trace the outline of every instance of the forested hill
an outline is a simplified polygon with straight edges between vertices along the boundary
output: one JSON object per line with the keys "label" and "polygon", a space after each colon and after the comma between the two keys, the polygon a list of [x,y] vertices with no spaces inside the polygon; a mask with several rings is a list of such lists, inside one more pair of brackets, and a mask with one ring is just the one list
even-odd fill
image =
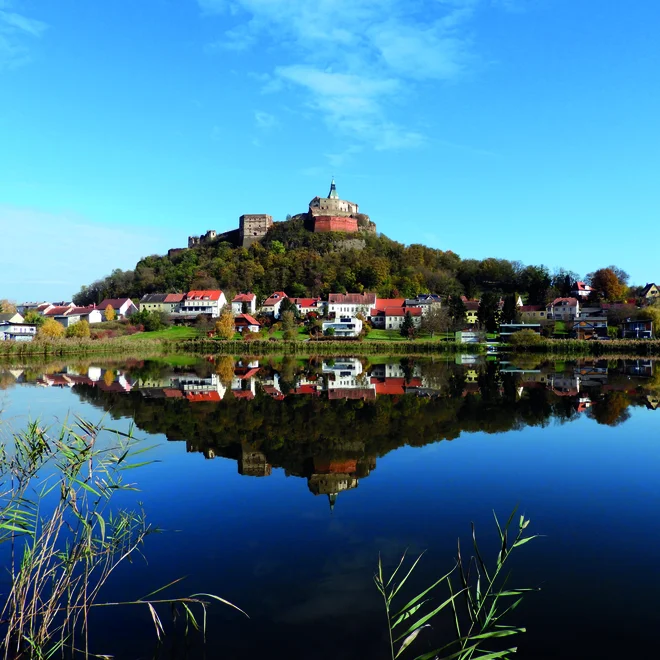
{"label": "forested hill", "polygon": [[566,288],[577,275],[561,271],[552,274],[544,266],[524,266],[520,263],[492,258],[482,260],[462,259],[452,252],[429,248],[418,244],[405,246],[382,235],[364,234],[357,235],[311,233],[305,229],[302,217],[274,225],[261,243],[244,248],[221,242],[205,244],[167,256],[151,256],[141,259],[133,271],[116,270],[105,278],[83,287],[74,297],[75,304],[97,304],[105,298],[127,297],[138,298],[147,293],[184,292],[194,289],[222,289],[229,295],[241,291],[254,291],[261,300],[274,291],[282,290],[291,296],[326,295],[330,292],[376,291],[381,297],[411,297],[424,291],[447,295],[464,294],[471,298],[485,291],[523,294],[529,304],[540,304],[557,295],[567,295]]}

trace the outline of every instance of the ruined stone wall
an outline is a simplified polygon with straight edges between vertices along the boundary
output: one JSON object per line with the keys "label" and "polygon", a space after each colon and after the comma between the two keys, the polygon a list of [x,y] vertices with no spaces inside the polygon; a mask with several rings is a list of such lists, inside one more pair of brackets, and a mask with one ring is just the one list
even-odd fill
{"label": "ruined stone wall", "polygon": [[248,246],[264,237],[267,232],[273,224],[272,216],[265,214],[244,214],[239,219],[239,228],[241,243],[244,248]]}
{"label": "ruined stone wall", "polygon": [[356,233],[358,230],[358,223],[357,219],[349,217],[327,216],[316,216],[313,218],[314,222],[314,233],[337,231],[336,232]]}

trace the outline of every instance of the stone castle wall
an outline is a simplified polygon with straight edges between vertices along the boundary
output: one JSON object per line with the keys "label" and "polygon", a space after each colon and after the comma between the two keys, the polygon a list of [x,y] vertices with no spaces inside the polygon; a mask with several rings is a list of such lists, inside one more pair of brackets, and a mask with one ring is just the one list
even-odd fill
{"label": "stone castle wall", "polygon": [[349,217],[327,216],[314,216],[313,221],[314,233],[329,232],[339,232],[354,233],[358,232],[358,222],[356,218]]}
{"label": "stone castle wall", "polygon": [[241,243],[243,247],[247,247],[253,243],[262,239],[273,224],[272,216],[265,214],[245,214],[239,217],[239,230]]}

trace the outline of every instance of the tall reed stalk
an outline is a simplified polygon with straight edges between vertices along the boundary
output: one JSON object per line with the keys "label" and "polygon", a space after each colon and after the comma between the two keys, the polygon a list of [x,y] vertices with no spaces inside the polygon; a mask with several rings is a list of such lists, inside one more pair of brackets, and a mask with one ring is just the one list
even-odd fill
{"label": "tall reed stalk", "polygon": [[[377,573],[374,577],[375,584],[384,599],[391,659],[396,660],[407,650],[424,630],[432,627],[431,621],[445,611],[450,615],[455,632],[455,639],[434,650],[416,656],[414,660],[462,660],[507,658],[518,650],[515,646],[499,650],[487,650],[483,647],[526,631],[525,629],[503,623],[503,619],[518,607],[525,593],[536,589],[507,587],[510,573],[505,574],[504,570],[513,551],[537,536],[523,536],[530,521],[521,516],[512,543],[509,531],[516,513],[515,508],[503,528],[495,515],[500,542],[494,566],[488,567],[477,544],[475,528],[472,523],[472,540],[474,555],[464,561],[459,538],[455,565],[450,571],[411,599],[401,608],[394,607],[394,600],[418,565],[422,555],[418,556],[399,583],[393,581],[406,560],[405,552],[396,568],[388,578],[384,577],[382,562],[379,557]],[[448,590],[438,606],[433,603],[433,596],[442,585]]]}
{"label": "tall reed stalk", "polygon": [[91,648],[89,616],[94,608],[122,605],[148,607],[159,639],[164,635],[164,627],[155,606],[165,603],[180,611],[186,622],[186,629],[201,629],[192,607],[201,607],[204,631],[207,605],[213,600],[231,604],[212,594],[195,594],[182,598],[153,598],[180,580],[174,581],[137,600],[110,603],[100,600],[100,591],[121,564],[141,554],[145,538],[157,530],[147,523],[143,510],[122,509],[111,505],[113,498],[122,491],[137,490],[135,484],[126,480],[127,472],[151,463],[141,456],[151,447],[140,447],[134,438],[132,426],[128,433],[113,430],[110,444],[100,440],[104,428],[78,418],[73,426],[65,425],[54,436],[37,422],[30,423],[25,432],[14,434],[12,446],[0,448],[0,547],[9,548],[11,586],[2,603],[1,623],[4,629],[0,644],[4,658],[50,658],[58,654],[72,657],[80,653],[88,657]]}

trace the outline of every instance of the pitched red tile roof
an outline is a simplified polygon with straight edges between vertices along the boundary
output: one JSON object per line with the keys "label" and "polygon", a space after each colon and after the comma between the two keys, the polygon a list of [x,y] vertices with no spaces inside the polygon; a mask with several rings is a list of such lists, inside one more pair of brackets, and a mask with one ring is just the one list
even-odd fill
{"label": "pitched red tile roof", "polygon": [[373,306],[376,301],[376,293],[365,293],[361,294],[357,293],[348,293],[346,294],[329,294],[328,301],[331,304],[352,304]]}
{"label": "pitched red tile roof", "polygon": [[88,306],[84,307],[76,307],[70,308],[68,314],[75,315],[84,315],[88,314],[93,311],[97,310],[100,312],[101,310],[93,306]]}
{"label": "pitched red tile roof", "polygon": [[581,281],[577,281],[574,286],[574,290],[581,291],[592,291],[595,289],[589,285]]}
{"label": "pitched red tile roof", "polygon": [[412,317],[421,316],[422,314],[422,309],[418,307],[400,308],[402,307],[389,307],[384,310],[385,317],[386,316],[394,317],[395,316],[399,317],[404,316],[409,312]]}
{"label": "pitched red tile roof", "polygon": [[64,315],[68,312],[73,308],[66,306],[56,306],[45,312],[44,311],[44,316],[59,316]]}
{"label": "pitched red tile roof", "polygon": [[192,290],[187,293],[186,298],[188,300],[212,300],[216,301],[219,300],[222,294],[222,290]]}
{"label": "pitched red tile roof", "polygon": [[249,314],[240,314],[235,317],[235,324],[239,324],[239,321],[244,321],[246,325],[255,325],[260,326],[260,323]]}
{"label": "pitched red tile roof", "polygon": [[263,306],[272,306],[280,302],[284,299],[288,297],[285,292],[281,291],[277,291],[272,294],[264,301]]}
{"label": "pitched red tile roof", "polygon": [[299,305],[302,307],[308,307],[317,306],[321,302],[321,298],[290,298],[291,302],[295,305]]}
{"label": "pitched red tile roof", "polygon": [[544,307],[540,305],[524,305],[518,308],[520,312],[528,312],[545,311]]}
{"label": "pitched red tile roof", "polygon": [[388,307],[403,307],[405,303],[405,298],[385,299],[377,298],[375,304],[375,308],[379,310],[383,310]]}
{"label": "pitched red tile roof", "polygon": [[253,293],[240,293],[242,294],[238,294],[233,298],[232,302],[249,302],[253,301],[256,297],[257,296]]}
{"label": "pitched red tile roof", "polygon": [[479,301],[471,300],[464,301],[466,311],[471,311],[478,310],[480,304]]}
{"label": "pitched red tile roof", "polygon": [[234,377],[242,380],[247,379],[254,377],[259,370],[259,367],[248,368],[245,372],[241,372],[240,368],[235,369]]}
{"label": "pitched red tile roof", "polygon": [[182,302],[185,297],[185,294],[179,293],[169,293],[171,294],[167,294],[164,300],[165,303],[177,303]]}
{"label": "pitched red tile roof", "polygon": [[254,394],[249,390],[232,390],[232,393],[235,398],[239,399],[243,399],[250,400],[254,399]]}
{"label": "pitched red tile roof", "polygon": [[171,388],[164,388],[163,392],[166,398],[183,398],[183,394],[180,390]]}
{"label": "pitched red tile roof", "polygon": [[40,312],[44,311],[46,309],[51,306],[51,303],[42,303],[37,306],[37,311]]}

